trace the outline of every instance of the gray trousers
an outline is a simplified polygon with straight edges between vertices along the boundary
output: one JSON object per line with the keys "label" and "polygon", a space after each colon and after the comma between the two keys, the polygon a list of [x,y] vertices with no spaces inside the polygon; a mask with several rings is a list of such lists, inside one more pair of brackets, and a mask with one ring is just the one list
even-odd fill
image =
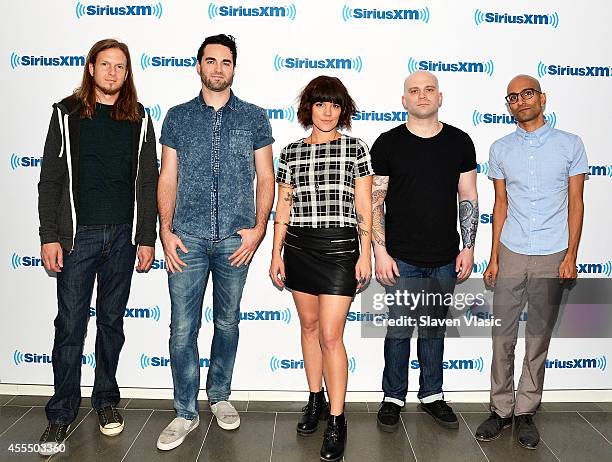
{"label": "gray trousers", "polygon": [[[502,321],[500,326],[493,327],[490,408],[501,417],[534,413],[539,405],[542,397],[545,369],[545,363],[552,333],[558,314],[563,290],[559,278],[559,266],[566,254],[566,250],[554,254],[533,256],[514,253],[501,243],[498,263],[499,269],[494,290],[493,307],[493,317]],[[527,302],[528,309],[525,333],[525,355],[515,398],[514,381],[515,350],[519,327],[519,317]]]}

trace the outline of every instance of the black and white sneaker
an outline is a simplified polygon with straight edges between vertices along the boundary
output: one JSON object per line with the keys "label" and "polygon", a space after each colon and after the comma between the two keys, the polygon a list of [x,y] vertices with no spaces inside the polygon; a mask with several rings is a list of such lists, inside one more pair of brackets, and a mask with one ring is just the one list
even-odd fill
{"label": "black and white sneaker", "polygon": [[39,441],[39,454],[42,456],[50,456],[61,452],[65,452],[65,439],[70,426],[69,424],[53,424],[49,423],[46,428]]}
{"label": "black and white sneaker", "polygon": [[101,409],[96,409],[99,421],[101,433],[107,436],[115,436],[121,433],[124,427],[124,422],[123,418],[115,406],[107,406]]}

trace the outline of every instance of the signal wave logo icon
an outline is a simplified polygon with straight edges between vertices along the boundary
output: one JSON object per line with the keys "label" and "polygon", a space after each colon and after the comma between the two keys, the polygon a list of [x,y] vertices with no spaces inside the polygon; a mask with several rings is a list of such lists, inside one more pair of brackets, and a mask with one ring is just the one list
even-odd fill
{"label": "signal wave logo icon", "polygon": [[21,60],[19,55],[18,55],[14,52],[13,51],[10,57],[10,64],[12,69],[16,69],[20,64]]}
{"label": "signal wave logo icon", "polygon": [[476,27],[486,23],[493,24],[510,24],[533,25],[538,25],[549,26],[556,29],[559,25],[559,14],[556,12],[540,14],[526,13],[516,15],[515,14],[492,12],[484,12],[479,9],[475,9],[473,17]]}
{"label": "signal wave logo icon", "polygon": [[488,265],[488,260],[484,260],[480,262],[475,262],[473,266],[473,273],[478,274],[483,274],[485,271]]}
{"label": "signal wave logo icon", "polygon": [[85,16],[150,16],[159,19],[163,16],[163,6],[161,2],[151,5],[130,5],[114,6],[94,4],[86,5],[78,1],[75,6],[75,13],[78,20]]}
{"label": "signal wave logo icon", "polygon": [[10,161],[10,165],[12,170],[14,170],[21,166],[21,158],[13,153],[11,156]]}
{"label": "signal wave logo icon", "polygon": [[[483,124],[486,125],[490,125],[503,124],[512,125],[516,124],[516,119],[509,114],[483,113],[478,110],[474,110],[472,114],[472,121],[474,126],[476,127]],[[555,111],[544,115],[544,118],[549,125],[553,128],[555,128],[557,121],[557,117]]]}
{"label": "signal wave logo icon", "polygon": [[352,57],[330,57],[315,59],[311,58],[289,57],[283,57],[275,54],[273,65],[275,71],[302,69],[335,69],[352,70],[358,72],[362,72],[364,64],[363,60],[360,56]]}
{"label": "signal wave logo icon", "polygon": [[489,162],[487,161],[481,163],[477,163],[477,169],[476,167],[477,173],[477,174],[481,174],[485,176],[488,176],[489,170]]}
{"label": "signal wave logo icon", "polygon": [[10,259],[10,264],[13,270],[16,270],[22,267],[26,268],[41,267],[43,266],[42,259],[38,257],[34,256],[21,256],[13,252]]}
{"label": "signal wave logo icon", "polygon": [[419,70],[434,72],[477,73],[483,73],[492,76],[495,68],[494,63],[490,58],[487,62],[471,61],[448,62],[427,60],[428,59],[418,60],[412,57],[410,57],[407,64],[409,73],[413,73]]}
{"label": "signal wave logo icon", "polygon": [[[286,324],[290,324],[292,318],[292,314],[290,308],[285,308],[281,310],[264,310],[240,311],[239,316],[241,321],[279,321]],[[213,310],[210,306],[204,309],[204,316],[205,322],[210,323],[214,321]]]}
{"label": "signal wave logo icon", "polygon": [[157,105],[145,107],[145,111],[148,113],[151,118],[157,121],[160,121],[162,112],[159,104],[155,104]]}
{"label": "signal wave logo icon", "polygon": [[342,8],[341,14],[342,18],[345,22],[355,19],[356,20],[388,20],[411,21],[428,23],[430,19],[430,11],[428,7],[421,9],[384,9],[352,8],[346,4]]}
{"label": "signal wave logo icon", "polygon": [[271,108],[266,110],[268,118],[271,120],[286,120],[291,123],[293,123],[295,119],[296,115],[295,109],[291,106],[284,108]]}
{"label": "signal wave logo icon", "polygon": [[[273,373],[280,372],[284,370],[293,370],[304,369],[304,363],[303,359],[283,359],[273,355],[270,359],[268,364],[270,369]],[[352,374],[356,373],[357,365],[357,360],[353,357],[348,358],[348,371]]]}
{"label": "signal wave logo icon", "polygon": [[208,7],[208,16],[211,21],[219,17],[242,17],[259,18],[263,17],[286,18],[292,21],[296,19],[297,13],[297,9],[294,3],[281,6],[266,6],[268,5],[250,7],[227,5],[217,5],[211,2]]}
{"label": "signal wave logo icon", "polygon": [[21,261],[21,257],[15,253],[13,253],[11,259],[11,265],[13,269],[16,269],[20,267],[22,263]]}

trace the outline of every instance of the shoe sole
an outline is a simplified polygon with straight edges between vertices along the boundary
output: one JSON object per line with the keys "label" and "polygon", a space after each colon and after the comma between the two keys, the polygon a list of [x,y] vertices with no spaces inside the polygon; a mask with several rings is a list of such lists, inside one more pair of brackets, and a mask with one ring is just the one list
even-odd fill
{"label": "shoe sole", "polygon": [[381,430],[389,433],[396,432],[399,426],[399,421],[395,424],[393,425],[385,424],[381,422],[377,419],[377,425]]}
{"label": "shoe sole", "polygon": [[482,442],[488,442],[493,441],[501,437],[503,430],[511,427],[512,425],[513,424],[508,424],[504,426],[503,426],[501,430],[498,434],[494,436],[489,438],[476,435],[474,435],[475,439]]}
{"label": "shoe sole", "polygon": [[236,423],[230,424],[225,423],[216,418],[217,423],[219,427],[225,430],[233,430],[237,429],[240,425],[240,419],[238,419]]}
{"label": "shoe sole", "polygon": [[331,459],[329,458],[320,457],[320,461],[329,462],[336,462],[342,460],[344,456],[344,454],[343,453],[340,457]]}
{"label": "shoe sole", "polygon": [[535,450],[537,449],[537,445],[535,446],[529,446],[522,443],[517,439],[517,441],[521,447],[522,447],[529,450]]}
{"label": "shoe sole", "polygon": [[105,428],[102,426],[100,426],[100,432],[106,436],[116,436],[120,434],[123,430],[124,428],[124,424],[123,422],[120,426],[111,428]]}
{"label": "shoe sole", "polygon": [[60,454],[60,446],[62,445],[66,446],[65,440],[63,443],[59,444],[56,445],[56,449],[43,450],[41,446],[41,448],[38,453],[40,455],[44,457],[48,457],[53,455]]}
{"label": "shoe sole", "polygon": [[180,438],[173,442],[164,444],[165,443],[161,443],[158,439],[157,443],[157,447],[159,450],[166,451],[173,449],[181,445],[185,439],[188,435],[190,433],[194,430],[199,426],[199,419],[198,422],[181,438]]}
{"label": "shoe sole", "polygon": [[435,421],[441,426],[445,428],[452,429],[458,429],[459,427],[459,422],[457,421],[453,422],[449,422],[443,421],[441,420],[432,413],[425,407],[419,404],[419,408],[427,413],[434,418]]}

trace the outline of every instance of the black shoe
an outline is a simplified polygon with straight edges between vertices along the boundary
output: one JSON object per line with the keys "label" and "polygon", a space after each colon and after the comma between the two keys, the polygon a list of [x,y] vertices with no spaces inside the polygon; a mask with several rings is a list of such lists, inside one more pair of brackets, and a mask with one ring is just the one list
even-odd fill
{"label": "black shoe", "polygon": [[58,453],[65,453],[65,439],[70,426],[69,424],[53,424],[49,423],[39,441],[39,454],[43,456],[49,456]]}
{"label": "black shoe", "polygon": [[107,436],[115,436],[121,433],[124,427],[124,422],[123,418],[115,406],[107,406],[101,409],[96,409],[98,416],[100,427],[100,431]]}
{"label": "black shoe", "polygon": [[458,420],[451,407],[447,405],[444,400],[437,400],[430,403],[421,403],[419,407],[429,414],[435,419],[437,423],[446,428],[456,429],[459,427]]}
{"label": "black shoe", "polygon": [[307,405],[302,408],[302,416],[296,427],[297,433],[301,435],[310,435],[316,431],[320,420],[326,420],[329,415],[329,407],[325,397],[323,388],[320,392],[310,392]]}
{"label": "black shoe", "polygon": [[383,401],[379,409],[377,416],[377,423],[380,429],[387,432],[392,432],[396,431],[399,424],[400,414],[402,407],[394,403],[390,402]]}
{"label": "black shoe", "polygon": [[342,459],[344,451],[347,435],[347,425],[344,414],[344,413],[338,416],[330,415],[328,421],[327,429],[325,430],[323,442],[320,454],[320,460],[327,462],[334,462]]}
{"label": "black shoe", "polygon": [[512,417],[505,418],[501,417],[495,412],[491,412],[490,416],[478,427],[474,436],[477,440],[486,442],[494,440],[501,436],[502,430],[511,426],[512,424]]}
{"label": "black shoe", "polygon": [[520,415],[515,417],[515,426],[517,439],[520,445],[528,449],[536,449],[540,439],[539,433],[531,415]]}

